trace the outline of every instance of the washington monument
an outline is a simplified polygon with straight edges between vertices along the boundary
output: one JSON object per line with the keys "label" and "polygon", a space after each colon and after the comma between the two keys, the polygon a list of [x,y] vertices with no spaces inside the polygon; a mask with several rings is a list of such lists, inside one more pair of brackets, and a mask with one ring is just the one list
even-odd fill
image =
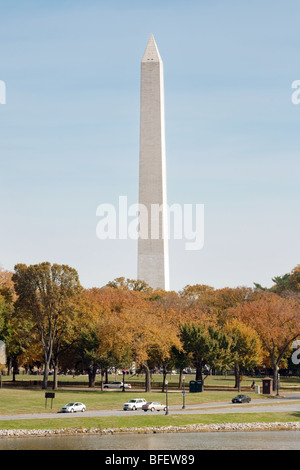
{"label": "washington monument", "polygon": [[169,290],[168,226],[166,172],[165,135],[164,100],[163,65],[156,43],[151,33],[141,64],[140,118],[140,144],[139,167],[139,203],[146,211],[140,211],[139,217],[138,264],[138,279],[145,281],[151,288]]}

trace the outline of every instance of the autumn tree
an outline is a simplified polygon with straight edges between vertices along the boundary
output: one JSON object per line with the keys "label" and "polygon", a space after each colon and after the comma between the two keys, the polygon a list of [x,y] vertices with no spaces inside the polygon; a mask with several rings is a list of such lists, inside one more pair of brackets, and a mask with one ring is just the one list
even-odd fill
{"label": "autumn tree", "polygon": [[82,329],[83,325],[82,322],[84,314],[80,309],[80,304],[78,296],[76,296],[76,302],[73,302],[70,298],[70,302],[64,313],[57,324],[56,334],[53,340],[52,356],[53,374],[53,389],[56,389],[58,385],[58,376],[60,360],[68,351],[72,349],[82,334]]}
{"label": "autumn tree", "polygon": [[14,286],[12,278],[13,274],[12,272],[4,269],[0,266],[0,286],[1,290],[4,290],[9,291],[12,296],[14,296]]}
{"label": "autumn tree", "polygon": [[93,320],[98,329],[97,337],[99,341],[98,352],[107,356],[111,366],[119,367],[130,366],[133,361],[145,371],[145,387],[148,392],[151,388],[150,376],[153,365],[158,363],[165,364],[169,357],[172,345],[180,346],[178,338],[178,321],[175,317],[173,302],[165,301],[164,297],[166,293],[163,291],[141,290],[124,286],[122,278],[113,286],[107,286],[101,289],[91,289],[86,293],[89,303],[94,305]]}
{"label": "autumn tree", "polygon": [[276,294],[267,292],[262,292],[257,300],[245,302],[231,311],[231,314],[254,329],[257,333],[260,339],[262,346],[270,361],[273,369],[273,376],[274,390],[277,390],[278,374],[279,366],[293,341],[300,336],[300,304],[298,298],[283,298]]}
{"label": "autumn tree", "polygon": [[43,389],[47,388],[48,375],[53,352],[53,348],[59,331],[70,317],[72,309],[70,308],[72,300],[79,294],[81,288],[76,270],[66,265],[51,264],[46,262],[40,264],[28,266],[24,264],[19,264],[15,266],[15,272],[12,277],[14,284],[16,293],[18,297],[15,303],[15,309],[20,318],[25,317],[30,318],[38,332],[43,353],[44,365]]}
{"label": "autumn tree", "polygon": [[25,364],[31,364],[38,356],[39,358],[40,350],[34,346],[34,342],[36,339],[33,329],[33,322],[29,317],[25,316],[18,317],[15,312],[12,300],[13,296],[5,296],[5,298],[0,295],[0,325],[0,338],[5,342],[6,346],[8,376],[12,373],[12,379],[14,383],[16,379],[16,375],[19,371],[19,366]]}
{"label": "autumn tree", "polygon": [[225,324],[225,330],[228,335],[232,337],[233,341],[231,347],[235,372],[235,386],[240,393],[241,389],[241,370],[252,370],[257,366],[261,365],[263,357],[262,350],[261,341],[256,331],[252,327],[247,325],[236,318],[232,318]]}
{"label": "autumn tree", "polygon": [[175,328],[172,322],[165,318],[162,311],[155,310],[151,310],[151,305],[147,311],[141,310],[132,312],[132,318],[138,318],[138,322],[133,323],[133,327],[131,333],[131,347],[133,360],[143,368],[145,372],[145,392],[151,391],[151,365],[156,364],[164,364],[167,368],[167,363],[171,357],[171,347],[176,346],[179,350],[181,346],[178,336],[178,328]]}
{"label": "autumn tree", "polygon": [[292,291],[300,293],[300,265],[298,265],[291,271],[290,278],[289,287]]}
{"label": "autumn tree", "polygon": [[8,372],[10,373],[13,367],[13,380],[15,379],[15,375],[18,369],[18,359],[23,350],[23,345],[18,344],[16,323],[14,319],[14,308],[13,304],[15,299],[14,285],[12,279],[12,273],[0,267],[0,339],[5,342],[6,348],[7,362]]}
{"label": "autumn tree", "polygon": [[132,325],[136,325],[137,319],[130,317],[130,312],[143,303],[143,297],[140,292],[120,287],[111,287],[107,286],[101,289],[94,288],[85,290],[83,294],[85,304],[82,308],[85,312],[86,319],[83,323],[81,333],[76,348],[77,353],[81,358],[84,365],[87,369],[89,374],[89,385],[94,387],[97,368],[101,370],[101,388],[103,384],[103,371],[109,367],[119,368],[130,367],[132,361],[131,340],[131,334]]}
{"label": "autumn tree", "polygon": [[286,296],[290,294],[296,293],[300,294],[300,265],[297,265],[290,273],[286,273],[282,275],[273,276],[272,280],[274,284],[269,288],[261,286],[262,285],[258,283],[254,283],[255,288],[258,290],[275,293],[282,296]]}
{"label": "autumn tree", "polygon": [[221,326],[225,321],[224,315],[227,309],[235,307],[241,303],[252,294],[252,289],[244,287],[231,288],[227,287],[220,289],[215,289],[210,286],[198,284],[192,286],[188,285],[179,293],[180,297],[185,303],[185,312],[188,319],[187,321],[194,322],[203,321],[207,323],[216,322]]}
{"label": "autumn tree", "polygon": [[180,292],[179,290],[179,295],[183,298],[196,300],[200,298],[208,298],[206,297],[210,295],[209,294],[213,293],[215,289],[213,287],[206,285],[200,284],[197,284],[193,285],[188,285],[184,287]]}
{"label": "autumn tree", "polygon": [[180,333],[179,326],[181,322],[189,318],[185,308],[184,303],[178,294],[173,291],[168,292],[157,289],[149,299],[150,301],[147,312],[151,319],[156,324],[158,329],[157,338],[153,337],[156,346],[152,345],[149,350],[149,358],[148,365],[152,363],[163,370],[163,378],[162,391],[164,391],[167,374],[172,371],[175,367],[181,369],[181,372],[184,365],[182,345],[179,337]]}

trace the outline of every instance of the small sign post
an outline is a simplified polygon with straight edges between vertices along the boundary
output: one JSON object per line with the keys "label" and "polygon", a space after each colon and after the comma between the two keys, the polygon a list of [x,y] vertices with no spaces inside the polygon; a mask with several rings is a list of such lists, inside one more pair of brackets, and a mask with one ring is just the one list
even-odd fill
{"label": "small sign post", "polygon": [[53,400],[55,397],[55,393],[53,392],[46,392],[45,395],[45,400],[46,398],[45,404],[45,408],[47,408],[47,399],[50,398],[51,398],[51,408],[52,410]]}

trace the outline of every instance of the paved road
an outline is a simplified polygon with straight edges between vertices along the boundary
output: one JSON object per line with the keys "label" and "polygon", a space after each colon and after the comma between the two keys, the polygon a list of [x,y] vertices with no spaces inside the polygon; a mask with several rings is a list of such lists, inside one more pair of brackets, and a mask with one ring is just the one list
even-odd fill
{"label": "paved road", "polygon": [[[300,394],[295,393],[287,394],[284,398],[272,399],[258,399],[254,400],[249,404],[233,404],[229,402],[208,403],[199,405],[186,405],[186,409],[183,410],[181,405],[173,406],[169,406],[169,414],[214,414],[237,413],[253,413],[276,412],[295,412],[300,413]],[[144,415],[144,411],[138,410],[134,412],[119,410],[101,410],[87,411],[83,413],[57,413],[56,411],[44,413],[9,415],[0,415],[0,421],[6,420],[35,419],[63,418],[86,417],[105,417],[130,415]],[[149,415],[153,413],[148,412]]]}

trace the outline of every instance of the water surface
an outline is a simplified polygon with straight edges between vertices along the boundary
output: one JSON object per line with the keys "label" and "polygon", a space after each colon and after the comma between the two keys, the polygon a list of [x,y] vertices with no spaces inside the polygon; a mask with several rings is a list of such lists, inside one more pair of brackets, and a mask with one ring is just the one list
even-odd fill
{"label": "water surface", "polygon": [[300,431],[256,431],[254,432],[217,432],[205,433],[201,432],[189,433],[177,433],[145,434],[139,435],[131,434],[105,435],[107,436],[97,435],[59,436],[39,437],[0,438],[0,450],[300,450]]}

